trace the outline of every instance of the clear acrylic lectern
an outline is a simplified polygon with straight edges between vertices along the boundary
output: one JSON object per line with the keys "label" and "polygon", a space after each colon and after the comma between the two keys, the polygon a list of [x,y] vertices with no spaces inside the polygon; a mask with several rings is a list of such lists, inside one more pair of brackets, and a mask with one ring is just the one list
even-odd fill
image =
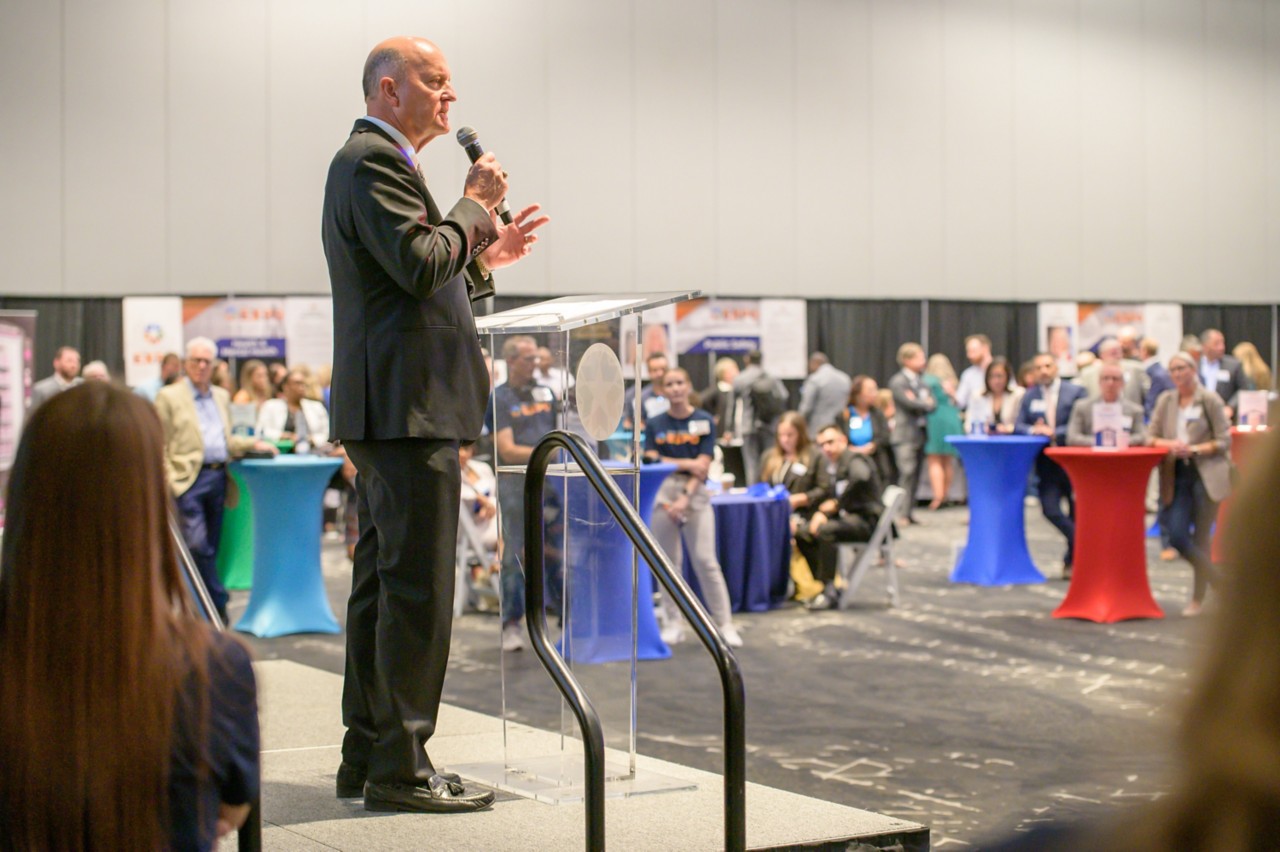
{"label": "clear acrylic lectern", "polygon": [[[508,646],[515,640],[504,632],[499,669],[504,737],[502,762],[456,767],[465,777],[547,802],[569,802],[583,799],[582,741],[576,721],[528,645],[524,606],[523,489],[529,451],[552,429],[581,435],[631,502],[646,518],[657,484],[641,472],[641,435],[632,427],[641,402],[641,367],[650,351],[668,351],[671,328],[645,328],[642,311],[700,297],[698,291],[625,296],[577,296],[561,298],[477,318],[477,327],[493,362],[493,384],[481,453],[488,453],[495,470],[501,544],[500,608],[503,631],[516,622],[522,651]],[[604,729],[606,746],[629,757],[607,763],[606,792],[611,797],[694,787],[690,782],[636,769],[637,660],[669,658],[670,652],[660,639],[652,605],[653,579],[623,531],[575,466],[561,459],[549,466],[543,508],[547,619],[558,649],[598,711]],[[556,729],[559,737],[547,737],[546,728]]]}

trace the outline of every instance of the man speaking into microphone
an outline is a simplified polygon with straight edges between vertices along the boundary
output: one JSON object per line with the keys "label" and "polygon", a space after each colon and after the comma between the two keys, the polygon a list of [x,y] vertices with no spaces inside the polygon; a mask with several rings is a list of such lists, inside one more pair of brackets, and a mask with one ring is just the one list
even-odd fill
{"label": "man speaking into microphone", "polygon": [[333,292],[335,337],[331,396],[333,436],[342,440],[356,469],[360,535],[354,554],[352,589],[348,605],[346,665],[342,710],[346,731],[337,778],[338,797],[363,797],[367,811],[472,812],[492,805],[492,792],[467,792],[456,775],[436,772],[425,747],[435,728],[450,643],[460,488],[459,443],[479,436],[489,387],[470,302],[493,293],[491,273],[528,255],[546,217],[533,218],[539,205],[527,206],[506,225],[493,216],[507,193],[507,176],[492,153],[478,157],[467,173],[461,199],[442,215],[419,170],[418,151],[450,129],[448,111],[456,98],[446,57],[424,38],[396,37],[377,45],[366,60],[362,79],[367,115],[356,121],[349,138],[331,162],[325,190],[322,236]]}

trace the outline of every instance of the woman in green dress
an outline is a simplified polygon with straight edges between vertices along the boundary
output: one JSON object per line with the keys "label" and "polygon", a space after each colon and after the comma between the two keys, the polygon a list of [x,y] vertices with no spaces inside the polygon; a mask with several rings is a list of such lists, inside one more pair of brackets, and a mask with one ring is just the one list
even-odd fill
{"label": "woman in green dress", "polygon": [[954,395],[957,384],[957,376],[948,357],[940,353],[936,353],[927,360],[923,381],[933,394],[937,404],[935,410],[927,415],[926,428],[927,439],[925,449],[927,467],[933,498],[928,508],[936,511],[948,497],[954,472],[954,458],[957,452],[953,446],[945,440],[946,436],[963,434],[961,414],[955,403]]}

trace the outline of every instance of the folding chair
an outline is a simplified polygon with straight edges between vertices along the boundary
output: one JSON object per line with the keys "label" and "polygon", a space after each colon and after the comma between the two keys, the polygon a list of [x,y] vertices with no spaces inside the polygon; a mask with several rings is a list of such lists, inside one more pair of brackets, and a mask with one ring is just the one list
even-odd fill
{"label": "folding chair", "polygon": [[897,485],[889,485],[883,493],[882,502],[885,507],[868,542],[842,542],[838,544],[838,570],[844,584],[839,601],[839,608],[843,610],[852,606],[854,596],[859,585],[876,556],[882,556],[886,567],[889,606],[897,606],[899,602],[898,582],[894,553],[893,523],[905,509],[907,497],[905,490]]}

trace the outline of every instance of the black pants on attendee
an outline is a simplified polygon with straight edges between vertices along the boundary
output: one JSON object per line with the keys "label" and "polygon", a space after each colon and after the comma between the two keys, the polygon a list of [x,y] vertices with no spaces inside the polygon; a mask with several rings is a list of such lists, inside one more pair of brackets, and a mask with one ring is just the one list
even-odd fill
{"label": "black pants on attendee", "polygon": [[218,544],[220,539],[226,495],[226,473],[224,464],[203,467],[191,487],[175,500],[181,520],[184,539],[216,609],[225,622],[228,595],[218,575],[216,565]]}
{"label": "black pants on attendee", "polygon": [[[1038,480],[1037,485],[1043,516],[1065,536],[1067,544],[1064,561],[1068,565],[1073,565],[1075,524],[1075,505],[1073,491],[1069,477],[1065,470],[1051,459],[1042,453],[1036,458],[1035,469]],[[1067,506],[1067,512],[1062,512],[1064,500]]]}
{"label": "black pants on attendee", "polygon": [[1178,460],[1175,464],[1175,477],[1172,501],[1166,509],[1163,516],[1167,521],[1171,545],[1193,566],[1193,601],[1203,602],[1208,585],[1214,580],[1214,568],[1211,557],[1210,533],[1218,510],[1218,504],[1209,497],[1198,471],[1192,460]]}
{"label": "black pants on attendee", "polygon": [[838,544],[849,542],[855,543],[870,541],[874,527],[864,519],[855,515],[847,515],[826,522],[819,528],[817,537],[820,551],[819,560],[825,584],[831,583],[836,575],[838,568]]}
{"label": "black pants on attendee", "polygon": [[379,783],[422,784],[436,773],[425,747],[434,732],[449,652],[454,597],[460,473],[456,440],[399,439],[380,441],[347,441],[343,443],[358,472],[357,489],[360,535],[354,554],[352,589],[347,612],[346,668],[342,704],[345,733],[342,760],[354,768],[366,768],[368,781]]}

